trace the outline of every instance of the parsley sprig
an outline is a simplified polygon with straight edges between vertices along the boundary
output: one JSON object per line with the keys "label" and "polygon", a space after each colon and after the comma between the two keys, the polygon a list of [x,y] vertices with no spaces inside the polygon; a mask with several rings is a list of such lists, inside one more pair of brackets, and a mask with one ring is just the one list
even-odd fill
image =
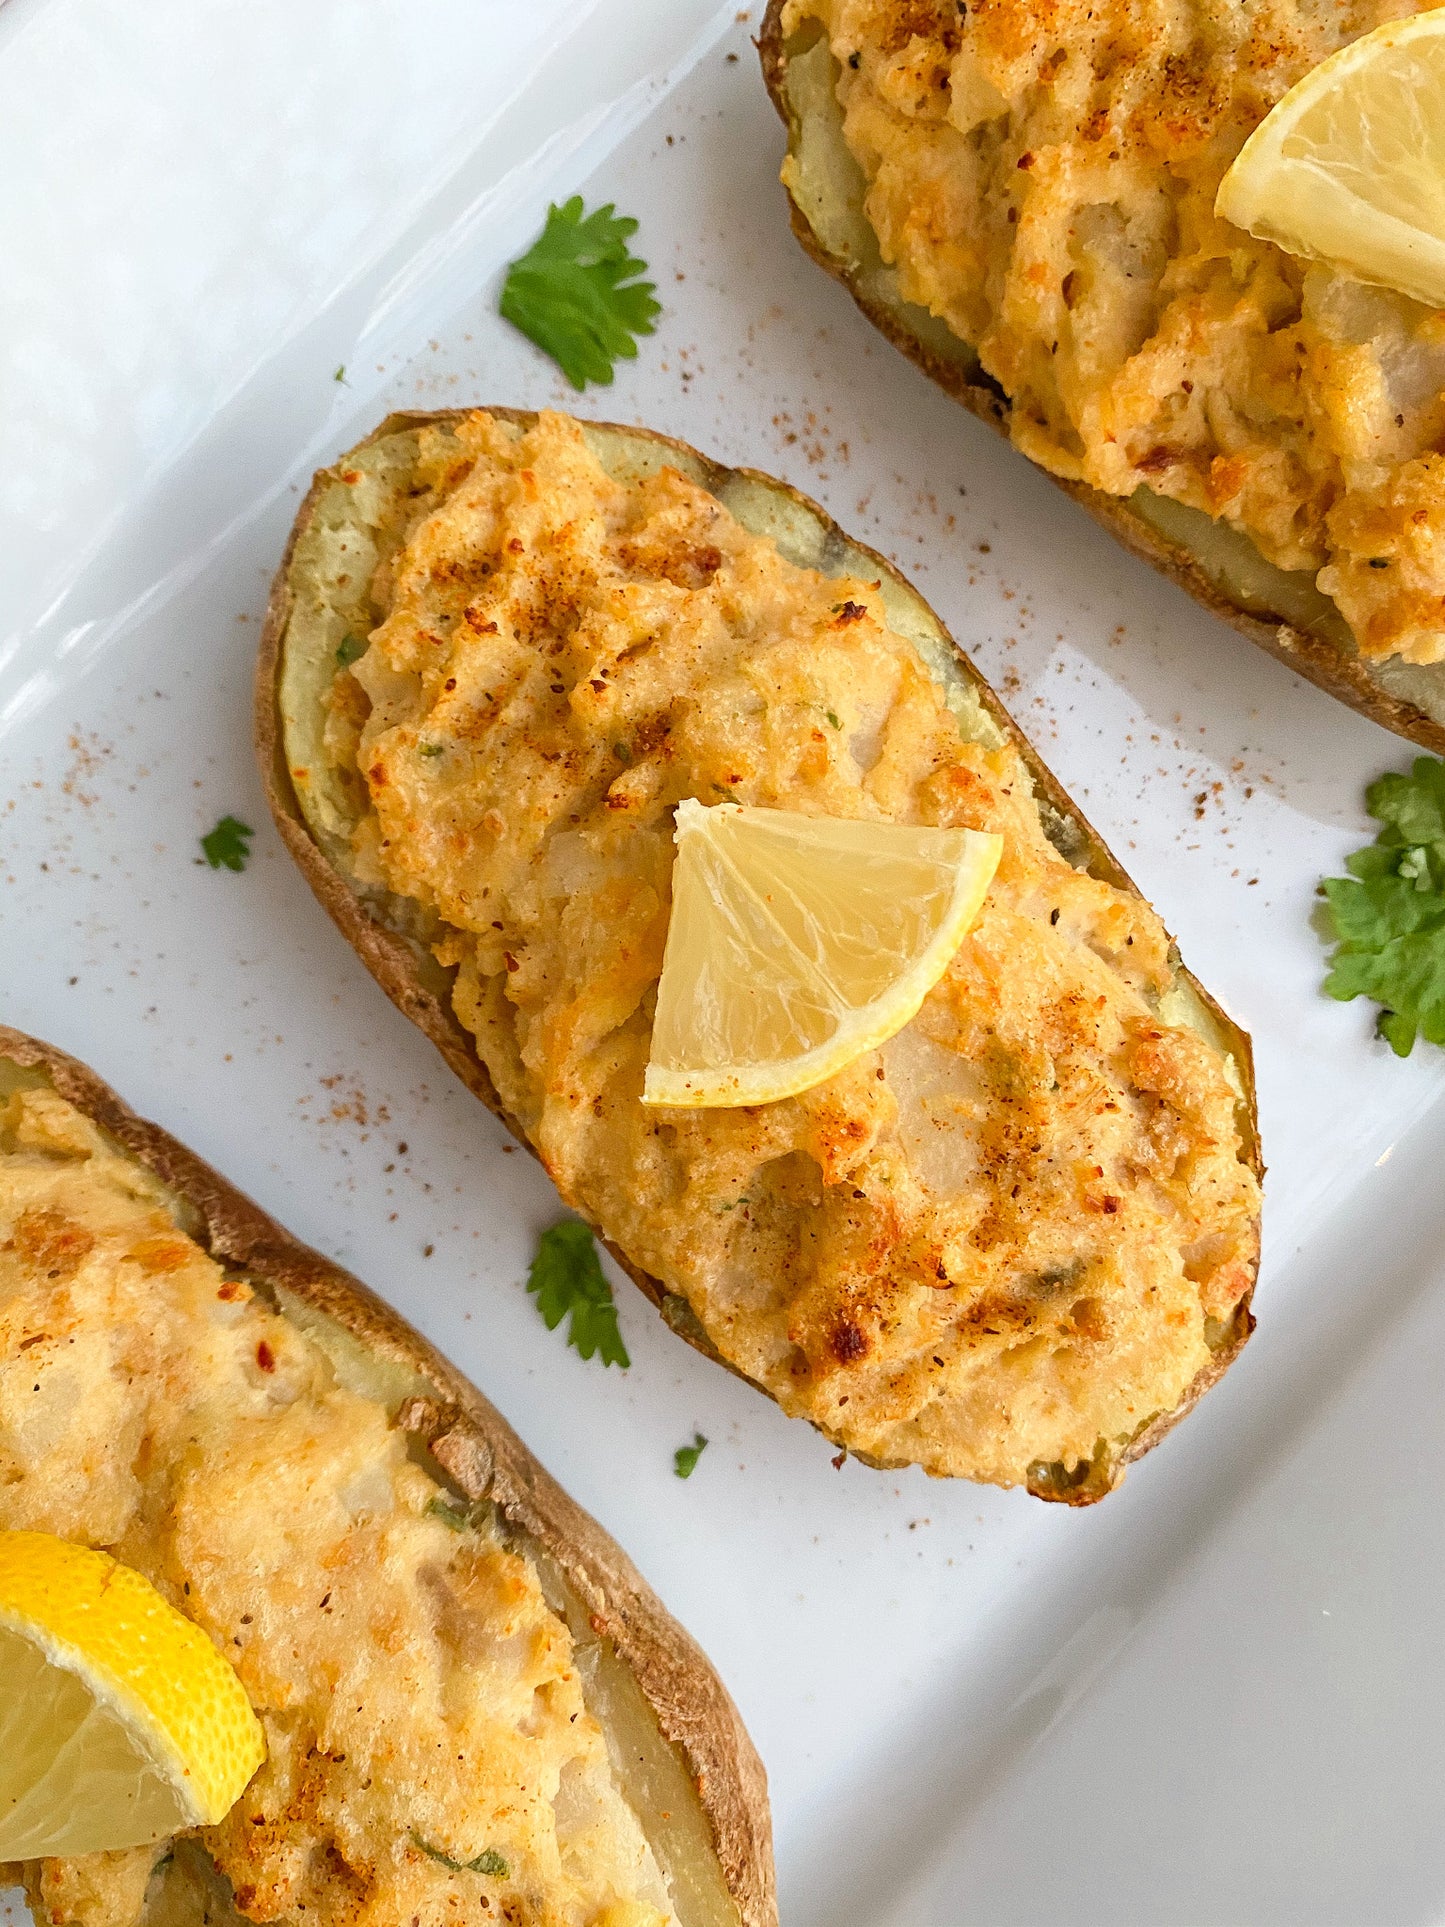
{"label": "parsley sprig", "polygon": [[1342,1001],[1365,995],[1382,1006],[1377,1029],[1398,1056],[1409,1056],[1417,1037],[1445,1046],[1445,761],[1420,756],[1409,773],[1388,772],[1367,790],[1367,809],[1383,825],[1374,843],[1345,859],[1349,877],[1328,879],[1320,886],[1336,943],[1324,989]]}
{"label": "parsley sprig", "polygon": [[542,232],[528,252],[510,265],[500,298],[500,313],[557,362],[576,390],[589,383],[611,384],[616,359],[636,357],[636,337],[653,333],[660,310],[653,283],[640,279],[648,264],[630,254],[628,243],[639,225],[635,219],[617,216],[611,202],[585,215],[583,199],[576,195],[560,207],[552,203]]}
{"label": "parsley sprig", "polygon": [[234,872],[243,872],[250,854],[249,841],[255,832],[237,818],[228,814],[220,819],[212,830],[201,837],[200,842],[206,862],[214,869],[225,868]]}
{"label": "parsley sprig", "polygon": [[574,1218],[559,1222],[543,1233],[529,1271],[527,1290],[536,1296],[540,1312],[549,1329],[556,1329],[564,1317],[570,1317],[567,1340],[585,1360],[599,1354],[604,1364],[628,1367],[631,1361],[619,1331],[611,1289],[603,1272],[589,1227]]}

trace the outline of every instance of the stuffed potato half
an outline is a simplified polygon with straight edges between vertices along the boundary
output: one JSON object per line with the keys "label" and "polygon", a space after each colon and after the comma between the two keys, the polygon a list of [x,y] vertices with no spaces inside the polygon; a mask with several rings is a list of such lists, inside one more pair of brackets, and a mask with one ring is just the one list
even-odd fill
{"label": "stuffed potato half", "polygon": [[162,1129],[138,1117],[87,1067],[31,1037],[0,1029],[0,1522],[105,1546],[143,1571],[207,1629],[237,1667],[267,1731],[269,1759],[222,1824],[170,1844],[22,1868],[37,1919],[94,1927],[285,1920],[441,1923],[459,1915],[548,1927],[767,1927],[776,1922],[766,1777],[731,1700],[703,1655],[604,1531],[566,1496],[489,1403],[433,1347],[357,1280],[296,1240]]}
{"label": "stuffed potato half", "polygon": [[1434,560],[1442,379],[1433,318],[1417,304],[1307,265],[1212,218],[1213,193],[1231,155],[1267,108],[1315,60],[1394,9],[1278,9],[1268,0],[1190,28],[1186,9],[1164,20],[1128,0],[1078,13],[1011,0],[970,9],[879,0],[770,0],[759,42],[764,79],[788,133],[783,175],[796,237],[888,338],[957,400],[1015,442],[1122,544],[1299,674],[1398,734],[1445,753],[1445,616]]}
{"label": "stuffed potato half", "polygon": [[[719,467],[673,440],[631,429],[499,410],[392,418],[315,481],[275,584],[258,672],[260,760],[279,828],[311,885],[373,973],[464,1079],[532,1149],[674,1329],[865,1460],[1017,1485],[1077,1504],[1099,1498],[1222,1372],[1247,1337],[1258,1244],[1258,1162],[1248,1041],[1184,971],[1163,929],[922,600],[884,560],[851,542],[807,499],[767,476]],[[673,803],[725,795],[770,806],[1002,830],[1006,852],[980,920],[921,1014],[891,1043],[800,1098],[729,1111],[647,1112],[639,1098],[668,911]]]}

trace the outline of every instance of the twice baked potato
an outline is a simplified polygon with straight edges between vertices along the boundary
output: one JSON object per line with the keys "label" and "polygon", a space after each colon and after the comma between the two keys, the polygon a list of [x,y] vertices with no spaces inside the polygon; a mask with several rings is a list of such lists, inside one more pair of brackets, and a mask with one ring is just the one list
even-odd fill
{"label": "twice baked potato", "polygon": [[221,1825],[153,1846],[20,1869],[39,1922],[80,1927],[240,1927],[248,1920],[434,1927],[462,1918],[559,1927],[776,1927],[766,1779],[734,1706],[705,1658],[602,1529],[565,1496],[487,1401],[417,1333],[355,1279],[290,1236],[163,1130],[136,1117],[90,1070],[41,1042],[0,1027],[0,1523],[102,1546],[138,1569],[210,1635],[235,1666],[264,1725],[269,1757]]}
{"label": "twice baked potato", "polygon": [[1137,0],[979,0],[770,0],[759,43],[764,75],[789,137],[783,172],[796,236],[891,340],[968,409],[1002,431],[1128,548],[1299,673],[1397,733],[1445,753],[1445,457],[1445,342],[1438,317],[1416,303],[1290,256],[1213,215],[1214,195],[1231,159],[1273,103],[1324,55],[1400,10],[1385,0],[1334,9],[1254,4],[1164,24]]}
{"label": "twice baked potato", "polygon": [[[1258,1164],[1248,1041],[1188,977],[1161,925],[914,590],[788,486],[638,430],[500,410],[394,417],[317,479],[299,517],[270,602],[256,690],[259,757],[279,830],[317,894],[382,985],[472,1088],[529,1146],[676,1331],[868,1462],[987,1480],[1082,1504],[1101,1496],[1225,1368],[1247,1336],[1258,1247]],[[669,911],[674,806],[687,797],[1002,832],[1004,853],[981,915],[917,1017],[887,1044],[801,1096],[739,1109],[648,1110],[640,1100]]]}

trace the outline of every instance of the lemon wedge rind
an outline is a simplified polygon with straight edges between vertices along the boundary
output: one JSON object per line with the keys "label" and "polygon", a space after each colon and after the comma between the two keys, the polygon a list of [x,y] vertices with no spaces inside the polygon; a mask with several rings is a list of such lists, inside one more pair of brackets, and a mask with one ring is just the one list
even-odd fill
{"label": "lemon wedge rind", "polygon": [[0,1704],[0,1850],[0,1861],[76,1855],[140,1845],[185,1828],[215,1824],[225,1815],[265,1757],[264,1734],[239,1678],[202,1629],[172,1607],[144,1576],[101,1552],[41,1532],[0,1531]]}
{"label": "lemon wedge rind", "polygon": [[1323,262],[1364,282],[1389,288],[1435,308],[1445,307],[1445,83],[1445,10],[1435,10],[1387,23],[1332,54],[1295,84],[1251,134],[1220,184],[1214,209],[1219,216],[1294,255]]}
{"label": "lemon wedge rind", "polygon": [[[688,799],[677,807],[673,904],[642,1101],[652,1108],[740,1107],[778,1101],[815,1087],[887,1041],[910,1021],[946,970],[982,905],[1002,852],[1002,838],[990,833],[821,817],[726,803],[708,807]],[[719,1049],[729,997],[783,1010],[766,1049]],[[789,1005],[798,1015],[798,1035],[786,1035]],[[735,1030],[747,1030],[749,1012],[734,1010]]]}

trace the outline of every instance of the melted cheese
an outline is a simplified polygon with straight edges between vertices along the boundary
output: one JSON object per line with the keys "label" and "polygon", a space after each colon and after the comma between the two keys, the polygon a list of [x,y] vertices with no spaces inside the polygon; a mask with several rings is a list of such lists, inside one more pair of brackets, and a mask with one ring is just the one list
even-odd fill
{"label": "melted cheese", "polygon": [[[1077,1464],[1172,1407],[1210,1358],[1211,1321],[1226,1321],[1251,1277],[1258,1191],[1240,1152],[1234,1091],[1220,1056],[1155,1008],[1172,977],[1166,934],[1146,904],[1071,867],[1047,841],[1019,753],[968,743],[914,648],[886,627],[876,582],[829,578],[795,566],[674,469],[628,485],[607,476],[574,421],[546,415],[525,435],[478,415],[423,436],[418,519],[372,584],[384,620],[332,699],[331,755],[365,779],[352,860],[359,872],[445,922],[436,954],[457,969],[455,1005],[507,1106],[529,1133],[562,1193],[690,1307],[724,1357],[850,1448],[934,1470],[1015,1484],[1034,1462]],[[647,1113],[638,1102],[669,910],[673,804],[685,797],[1002,831],[1005,855],[982,915],[918,1017],[894,1042],[802,1097],[749,1110]]]}
{"label": "melted cheese", "polygon": [[1365,656],[1445,660],[1445,318],[1410,301],[1294,258],[1214,217],[1217,186],[1248,134],[1292,84],[1345,42],[1414,8],[1397,0],[1344,0],[1332,7],[1289,0],[920,0],[791,0],[784,19],[790,33],[821,22],[836,59],[845,137],[866,178],[865,214],[906,298],[942,318],[1010,397],[1012,439],[1052,473],[1125,497],[1142,485],[1241,528],[1280,569],[1309,572],[1346,617]]}
{"label": "melted cheese", "polygon": [[[350,1927],[440,1927],[487,1920],[544,1927],[662,1927],[675,1918],[639,1823],[613,1783],[604,1736],[585,1706],[570,1636],[527,1557],[485,1529],[454,1531],[433,1506],[440,1495],[378,1403],[342,1386],[318,1346],[180,1232],[157,1185],[54,1093],[33,1089],[0,1106],[0,1526],[38,1529],[104,1548],[143,1572],[231,1658],[265,1727],[269,1757],[225,1821],[199,1835],[248,1919]],[[30,1869],[39,1919],[98,1927],[131,1927],[160,1847]],[[489,1852],[506,1861],[507,1877],[448,1869]]]}

